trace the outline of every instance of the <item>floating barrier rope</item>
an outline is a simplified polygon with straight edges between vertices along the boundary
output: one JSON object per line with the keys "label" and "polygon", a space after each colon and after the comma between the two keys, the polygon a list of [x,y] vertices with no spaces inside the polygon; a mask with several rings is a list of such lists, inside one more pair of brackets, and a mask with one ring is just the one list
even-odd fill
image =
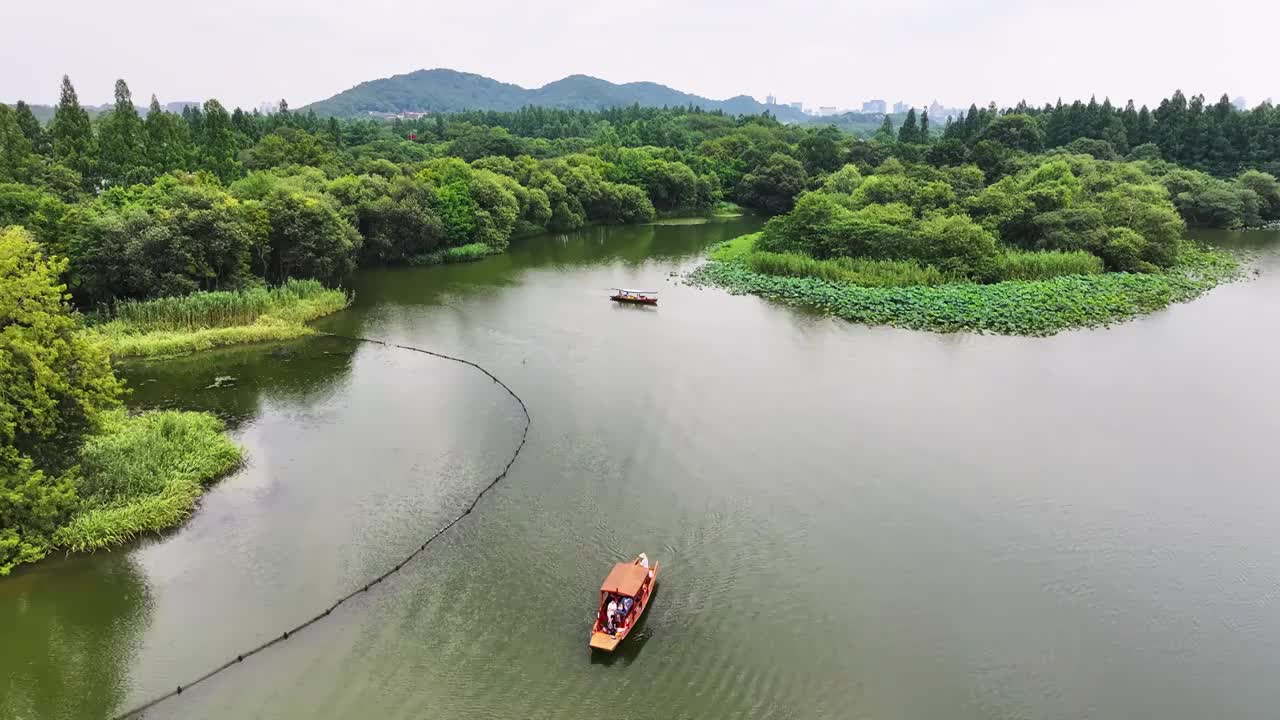
{"label": "floating barrier rope", "polygon": [[394,566],[338,599],[318,614],[256,646],[239,654],[187,683],[115,716],[112,720],[122,720],[133,717],[239,664],[272,646],[289,639],[293,635],[326,617],[346,603],[399,571],[432,543],[474,510],[482,498],[506,476],[525,445],[531,420],[526,404],[513,390],[488,370],[475,362],[437,352],[375,339],[331,333],[319,333],[325,336],[378,345],[420,353],[470,366],[478,370],[503,388],[518,404],[524,417],[524,425],[519,443],[514,452],[500,473],[484,486],[471,502],[462,512],[440,528]]}

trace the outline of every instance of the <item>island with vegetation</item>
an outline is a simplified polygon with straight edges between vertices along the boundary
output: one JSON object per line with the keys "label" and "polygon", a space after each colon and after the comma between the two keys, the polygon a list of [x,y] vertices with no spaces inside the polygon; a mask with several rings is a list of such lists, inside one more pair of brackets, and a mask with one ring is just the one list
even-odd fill
{"label": "island with vegetation", "polygon": [[[1275,154],[1262,135],[1258,154],[1230,153],[1189,160],[1228,175],[1224,179],[1170,162],[1157,144],[1141,144],[1122,158],[1109,141],[1081,136],[1046,151],[1047,137],[1073,110],[1049,107],[1038,114],[972,110],[963,122],[949,124],[939,140],[909,118],[894,138],[887,129],[876,143],[882,152],[844,166],[799,195],[790,211],[770,219],[761,233],[739,238],[712,250],[708,263],[691,274],[694,282],[816,308],[852,321],[938,331],[972,331],[1041,336],[1072,328],[1106,325],[1190,299],[1239,274],[1239,262],[1227,252],[1200,246],[1185,238],[1185,226],[1240,228],[1280,220],[1280,184],[1269,172],[1242,168],[1252,162],[1275,169]],[[1243,131],[1239,114],[1219,108],[1225,129]],[[1097,111],[1115,121],[1114,130],[1123,138],[1125,112]],[[1144,108],[1145,139],[1162,139]],[[1213,124],[1199,110],[1191,122],[1212,134]],[[1258,117],[1275,111],[1263,106]]]}

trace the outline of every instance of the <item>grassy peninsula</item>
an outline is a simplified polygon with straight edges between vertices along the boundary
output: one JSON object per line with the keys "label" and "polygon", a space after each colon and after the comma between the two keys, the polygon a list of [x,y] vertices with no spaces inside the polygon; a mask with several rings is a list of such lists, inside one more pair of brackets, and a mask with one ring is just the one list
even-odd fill
{"label": "grassy peninsula", "polygon": [[289,280],[279,287],[204,293],[139,301],[120,301],[113,309],[110,320],[93,327],[90,332],[105,340],[112,356],[117,358],[136,357],[153,358],[179,355],[228,345],[293,339],[313,333],[305,323],[345,308],[349,299],[344,291],[327,288],[316,280]]}
{"label": "grassy peninsula", "polygon": [[87,438],[80,452],[79,503],[76,513],[52,534],[52,547],[74,551],[96,551],[128,542],[144,534],[157,532],[177,526],[191,514],[206,484],[231,472],[241,463],[242,450],[225,435],[223,422],[207,413],[164,411],[130,416],[119,410],[103,419],[101,432]]}

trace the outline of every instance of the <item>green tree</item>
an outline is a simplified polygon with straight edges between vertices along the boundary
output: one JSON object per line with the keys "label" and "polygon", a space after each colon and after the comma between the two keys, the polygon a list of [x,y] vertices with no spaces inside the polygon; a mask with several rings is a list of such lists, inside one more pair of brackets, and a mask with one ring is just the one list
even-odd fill
{"label": "green tree", "polygon": [[113,299],[181,295],[200,290],[232,290],[254,283],[253,266],[266,264],[268,217],[257,203],[244,203],[233,198],[210,177],[166,175],[151,186],[105,192],[71,242],[70,273],[77,298],[86,303],[107,303]]}
{"label": "green tree", "polygon": [[92,191],[97,185],[97,145],[89,115],[79,103],[76,92],[68,77],[63,75],[60,98],[55,110],[50,129],[53,156],[60,163],[80,174],[84,188]]}
{"label": "green tree", "polygon": [[314,278],[335,283],[354,269],[361,239],[357,231],[322,197],[277,186],[263,201],[270,223],[268,242],[270,248],[264,273],[269,282],[280,283],[290,278]]}
{"label": "green tree", "polygon": [[35,158],[31,142],[23,132],[15,111],[6,105],[0,104],[0,180],[26,181],[32,176]]}
{"label": "green tree", "polygon": [[771,213],[781,213],[790,210],[794,203],[796,196],[804,189],[806,178],[803,166],[796,159],[781,153],[774,153],[757,171],[744,175],[738,197],[743,204]]}
{"label": "green tree", "polygon": [[51,149],[47,133],[26,102],[19,100],[14,107],[19,125],[35,152],[42,155],[48,155]]}
{"label": "green tree", "polygon": [[242,175],[242,168],[238,158],[238,147],[230,116],[222,105],[217,100],[209,100],[204,103],[203,114],[203,129],[199,151],[200,167],[209,171],[224,182],[229,182]]}
{"label": "green tree", "polygon": [[912,236],[909,257],[934,266],[946,273],[988,282],[999,278],[999,262],[1000,250],[996,238],[966,215],[934,215],[922,221]]}
{"label": "green tree", "polygon": [[1248,170],[1237,177],[1236,184],[1245,189],[1253,191],[1259,197],[1259,211],[1262,220],[1273,220],[1280,219],[1280,184],[1274,175],[1255,170]]}
{"label": "green tree", "polygon": [[6,389],[0,409],[0,452],[16,453],[30,458],[41,469],[62,471],[74,462],[68,450],[77,447],[80,437],[94,426],[102,410],[116,406],[121,387],[112,372],[105,349],[78,332],[79,326],[66,302],[65,287],[58,279],[66,271],[66,261],[45,257],[29,234],[19,227],[0,232],[0,385]]}
{"label": "green tree", "polygon": [[917,117],[914,108],[911,108],[898,132],[898,141],[901,143],[916,143],[920,142],[920,131],[917,122]]}
{"label": "green tree", "polygon": [[843,163],[842,143],[843,139],[838,129],[830,125],[806,134],[799,144],[800,153],[807,172],[812,175],[824,172],[831,172],[841,167]]}
{"label": "green tree", "polygon": [[0,410],[0,575],[6,575],[16,563],[38,560],[48,552],[51,533],[77,506],[71,465],[82,435],[95,427],[103,411],[117,406],[120,389],[104,349],[85,338],[65,301],[64,290],[58,279],[65,269],[65,261],[47,259],[23,228],[0,229],[0,384],[4,389]]}
{"label": "green tree", "polygon": [[157,175],[190,168],[195,151],[192,144],[189,126],[180,116],[163,110],[153,94],[144,124],[148,166]]}
{"label": "green tree", "polygon": [[896,136],[891,117],[886,113],[881,125],[872,138],[880,142],[893,142]]}
{"label": "green tree", "polygon": [[146,165],[145,132],[142,121],[134,105],[130,90],[123,79],[118,79],[114,87],[115,104],[113,109],[102,118],[99,130],[99,167],[102,178],[107,186],[151,181],[152,173]]}
{"label": "green tree", "polygon": [[51,192],[30,185],[15,183],[0,183],[0,229],[10,226],[23,226],[33,234],[45,252],[65,256],[67,237],[69,231],[67,217],[70,207]]}
{"label": "green tree", "polygon": [[1023,114],[1009,114],[995,118],[984,130],[982,137],[1012,149],[1032,153],[1039,152],[1044,146],[1044,135],[1036,118]]}

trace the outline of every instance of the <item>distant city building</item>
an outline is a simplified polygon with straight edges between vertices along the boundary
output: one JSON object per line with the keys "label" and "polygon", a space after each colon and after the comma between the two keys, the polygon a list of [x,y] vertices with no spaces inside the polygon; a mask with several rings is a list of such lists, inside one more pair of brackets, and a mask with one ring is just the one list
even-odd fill
{"label": "distant city building", "polygon": [[804,111],[803,102],[792,102],[788,104],[791,108],[802,112]]}
{"label": "distant city building", "polygon": [[278,103],[269,101],[264,101],[258,106],[257,110],[263,115],[267,115],[274,114],[278,108]]}
{"label": "distant city building", "polygon": [[1231,104],[1238,110],[1243,111],[1247,109],[1247,104],[1245,98],[1242,96],[1238,96],[1231,101]]}
{"label": "distant city building", "polygon": [[894,102],[893,111],[895,113],[905,113],[912,107],[906,103],[902,101]]}
{"label": "distant city building", "polygon": [[391,112],[369,111],[366,113],[371,117],[382,119],[418,119],[430,115],[430,111],[403,111],[396,113]]}
{"label": "distant city building", "polygon": [[817,114],[820,116],[824,116],[837,114],[840,112],[838,107],[832,106],[819,106]]}
{"label": "distant city building", "polygon": [[873,99],[862,103],[862,113],[880,113],[882,114],[887,112],[887,104],[885,100],[881,99]]}
{"label": "distant city building", "polygon": [[942,120],[947,114],[947,108],[943,107],[936,99],[928,106],[928,111],[931,118],[938,120]]}
{"label": "distant city building", "polygon": [[766,96],[766,105],[778,105],[776,95],[770,94]]}

